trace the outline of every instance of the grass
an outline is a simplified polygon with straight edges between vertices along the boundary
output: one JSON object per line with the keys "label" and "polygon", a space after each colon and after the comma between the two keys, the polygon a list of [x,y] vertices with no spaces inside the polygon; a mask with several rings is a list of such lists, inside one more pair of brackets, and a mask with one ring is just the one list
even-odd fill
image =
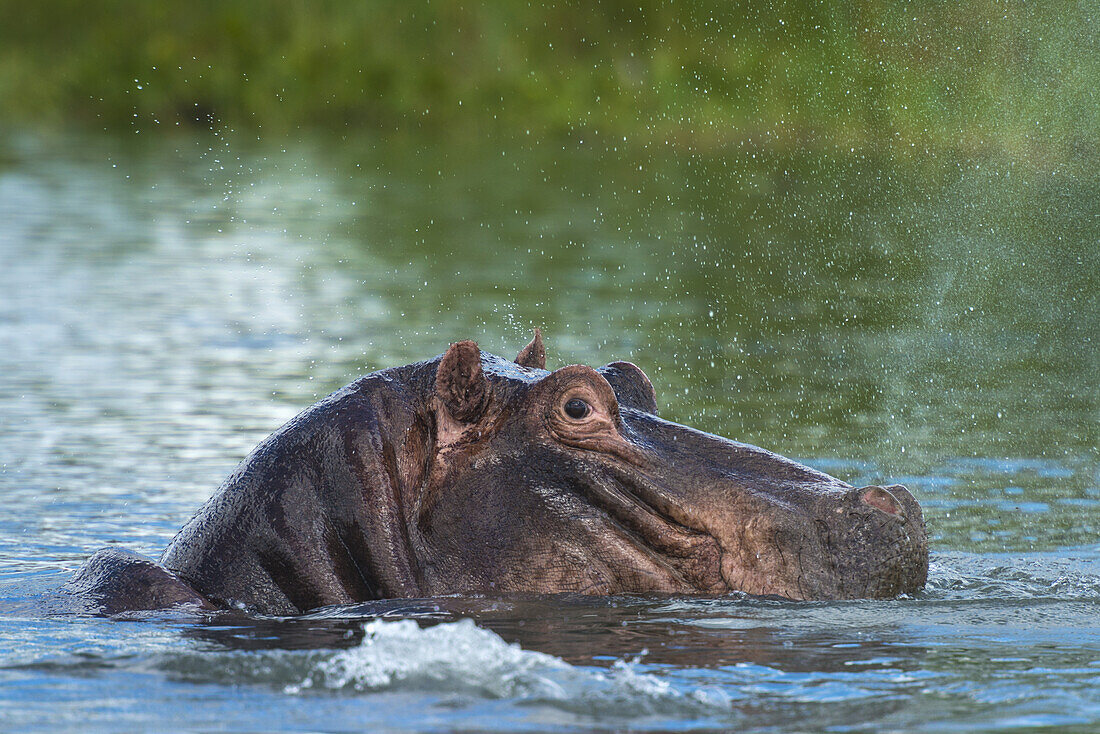
{"label": "grass", "polygon": [[713,4],[653,1],[467,4],[456,0],[411,3],[392,0],[264,3],[248,0],[54,2],[39,4],[0,0],[0,120],[12,126],[90,126],[147,131],[198,123],[280,134],[311,128],[350,136],[364,130],[422,130],[443,135],[528,134],[546,137],[599,134],[638,143],[707,148],[729,145],[918,157],[947,155],[998,156],[1043,168],[1097,163],[1094,141],[1099,137],[1100,19],[1091,3],[1025,3],[983,0],[967,3],[858,2]]}

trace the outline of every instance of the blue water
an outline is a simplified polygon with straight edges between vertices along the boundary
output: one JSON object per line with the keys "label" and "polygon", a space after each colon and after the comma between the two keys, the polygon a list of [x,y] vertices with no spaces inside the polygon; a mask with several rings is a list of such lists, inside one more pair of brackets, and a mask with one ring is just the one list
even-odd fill
{"label": "blue water", "polygon": [[[306,145],[232,152],[217,167],[205,139],[141,148],[94,140],[14,138],[0,172],[0,728],[11,730],[594,730],[889,731],[1100,730],[1100,461],[1097,454],[1096,272],[1073,265],[1078,252],[1096,252],[1089,221],[1070,205],[1060,211],[1079,227],[1030,217],[1046,263],[1033,274],[1002,266],[998,282],[978,276],[968,291],[951,278],[996,269],[1005,252],[1026,252],[1020,242],[981,238],[954,219],[960,196],[1015,202],[1014,217],[1046,204],[1033,180],[965,179],[899,200],[903,186],[871,187],[841,209],[816,197],[777,196],[774,215],[685,234],[685,222],[718,221],[708,204],[626,193],[633,162],[592,161],[583,150],[554,154],[565,187],[489,161],[481,171],[440,151],[380,147],[352,153]],[[155,613],[110,620],[72,616],[54,590],[94,549],[114,544],[154,556],[252,446],[302,408],[361,373],[438,354],[452,340],[475,336],[490,352],[515,352],[533,325],[544,325],[552,364],[632,359],[651,373],[664,415],[792,455],[854,483],[905,482],[924,505],[933,548],[928,589],[911,599],[797,604],[735,596],[721,599],[540,597],[403,600],[325,609],[295,620]],[[921,252],[896,223],[899,209],[940,232],[952,254],[970,248],[970,260],[913,256],[888,268],[872,262],[793,283],[785,275],[809,262],[799,243],[785,249],[768,238],[790,214],[813,209],[849,261],[866,254],[859,233],[876,230],[887,248]],[[698,247],[674,256],[685,236],[721,249],[723,265],[752,271],[755,296],[715,292],[716,266]],[[1080,237],[1059,245],[1044,225]],[[1084,209],[1095,192],[1084,186],[1073,198]]]}
{"label": "blue water", "polygon": [[33,601],[5,600],[1,628],[4,685],[0,699],[8,726],[19,730],[74,725],[111,729],[153,727],[170,721],[192,729],[542,729],[731,727],[744,730],[931,731],[984,730],[1042,725],[1094,727],[1100,718],[1100,627],[1097,618],[1100,548],[1064,554],[996,557],[937,554],[931,588],[919,598],[887,602],[793,603],[747,599],[687,600],[545,598],[407,600],[324,610],[300,619],[261,620],[229,617],[197,620],[157,613],[125,621],[43,617]]}

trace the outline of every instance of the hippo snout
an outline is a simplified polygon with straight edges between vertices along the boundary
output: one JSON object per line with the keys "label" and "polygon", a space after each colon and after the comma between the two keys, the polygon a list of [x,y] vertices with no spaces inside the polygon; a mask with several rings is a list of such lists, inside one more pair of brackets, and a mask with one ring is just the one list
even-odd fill
{"label": "hippo snout", "polygon": [[900,485],[854,487],[843,496],[830,513],[822,513],[830,519],[818,521],[818,532],[827,557],[836,569],[838,586],[837,597],[854,597],[887,598],[918,591],[926,582],[928,553],[926,532],[919,503],[907,489]]}

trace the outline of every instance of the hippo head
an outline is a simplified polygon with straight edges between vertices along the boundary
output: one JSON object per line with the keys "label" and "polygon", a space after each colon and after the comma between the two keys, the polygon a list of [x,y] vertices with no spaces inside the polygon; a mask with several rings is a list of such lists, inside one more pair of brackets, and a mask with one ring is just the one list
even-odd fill
{"label": "hippo head", "polygon": [[[134,559],[108,551],[89,560],[73,588],[92,589],[113,608],[155,608],[166,599],[195,595],[214,608],[232,606],[273,614],[293,614],[320,607],[386,598],[472,593],[631,593],[722,594],[735,591],[794,599],[887,598],[921,590],[927,577],[928,551],[920,506],[902,486],[856,488],[776,454],[657,418],[654,388],[639,367],[618,361],[597,369],[578,364],[547,372],[541,334],[513,361],[482,353],[473,341],[457,342],[438,358],[365,375],[304,411],[260,444],[173,539],[156,568],[136,567]],[[133,579],[156,579],[135,597]]]}
{"label": "hippo head", "polygon": [[633,364],[619,361],[597,369],[576,364],[547,372],[541,335],[537,334],[514,363],[481,352],[473,341],[457,342],[438,360],[430,396],[425,407],[428,439],[405,517],[421,588],[436,594],[491,591],[527,592],[720,594],[735,591],[793,599],[888,598],[918,591],[925,583],[928,565],[927,541],[920,506],[901,485],[857,488],[776,454],[658,418],[654,389],[645,374]]}

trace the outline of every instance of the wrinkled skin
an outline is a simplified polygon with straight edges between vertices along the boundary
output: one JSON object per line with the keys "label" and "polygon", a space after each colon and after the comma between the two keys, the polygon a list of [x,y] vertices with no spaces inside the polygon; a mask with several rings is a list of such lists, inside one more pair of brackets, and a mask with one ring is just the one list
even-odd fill
{"label": "wrinkled skin", "polygon": [[68,591],[92,600],[103,613],[186,604],[215,608],[235,606],[267,614],[296,614],[322,606],[386,598],[517,592],[724,594],[733,591],[795,599],[888,598],[921,590],[927,577],[928,549],[920,506],[902,486],[855,488],[822,473],[758,448],[659,419],[653,387],[638,367],[621,361],[596,369],[578,364],[547,372],[541,335],[537,334],[514,363],[479,351],[474,342],[459,342],[433,360],[366,375],[302,413],[256,448],[171,543],[158,564],[113,550],[97,553],[68,585]]}

